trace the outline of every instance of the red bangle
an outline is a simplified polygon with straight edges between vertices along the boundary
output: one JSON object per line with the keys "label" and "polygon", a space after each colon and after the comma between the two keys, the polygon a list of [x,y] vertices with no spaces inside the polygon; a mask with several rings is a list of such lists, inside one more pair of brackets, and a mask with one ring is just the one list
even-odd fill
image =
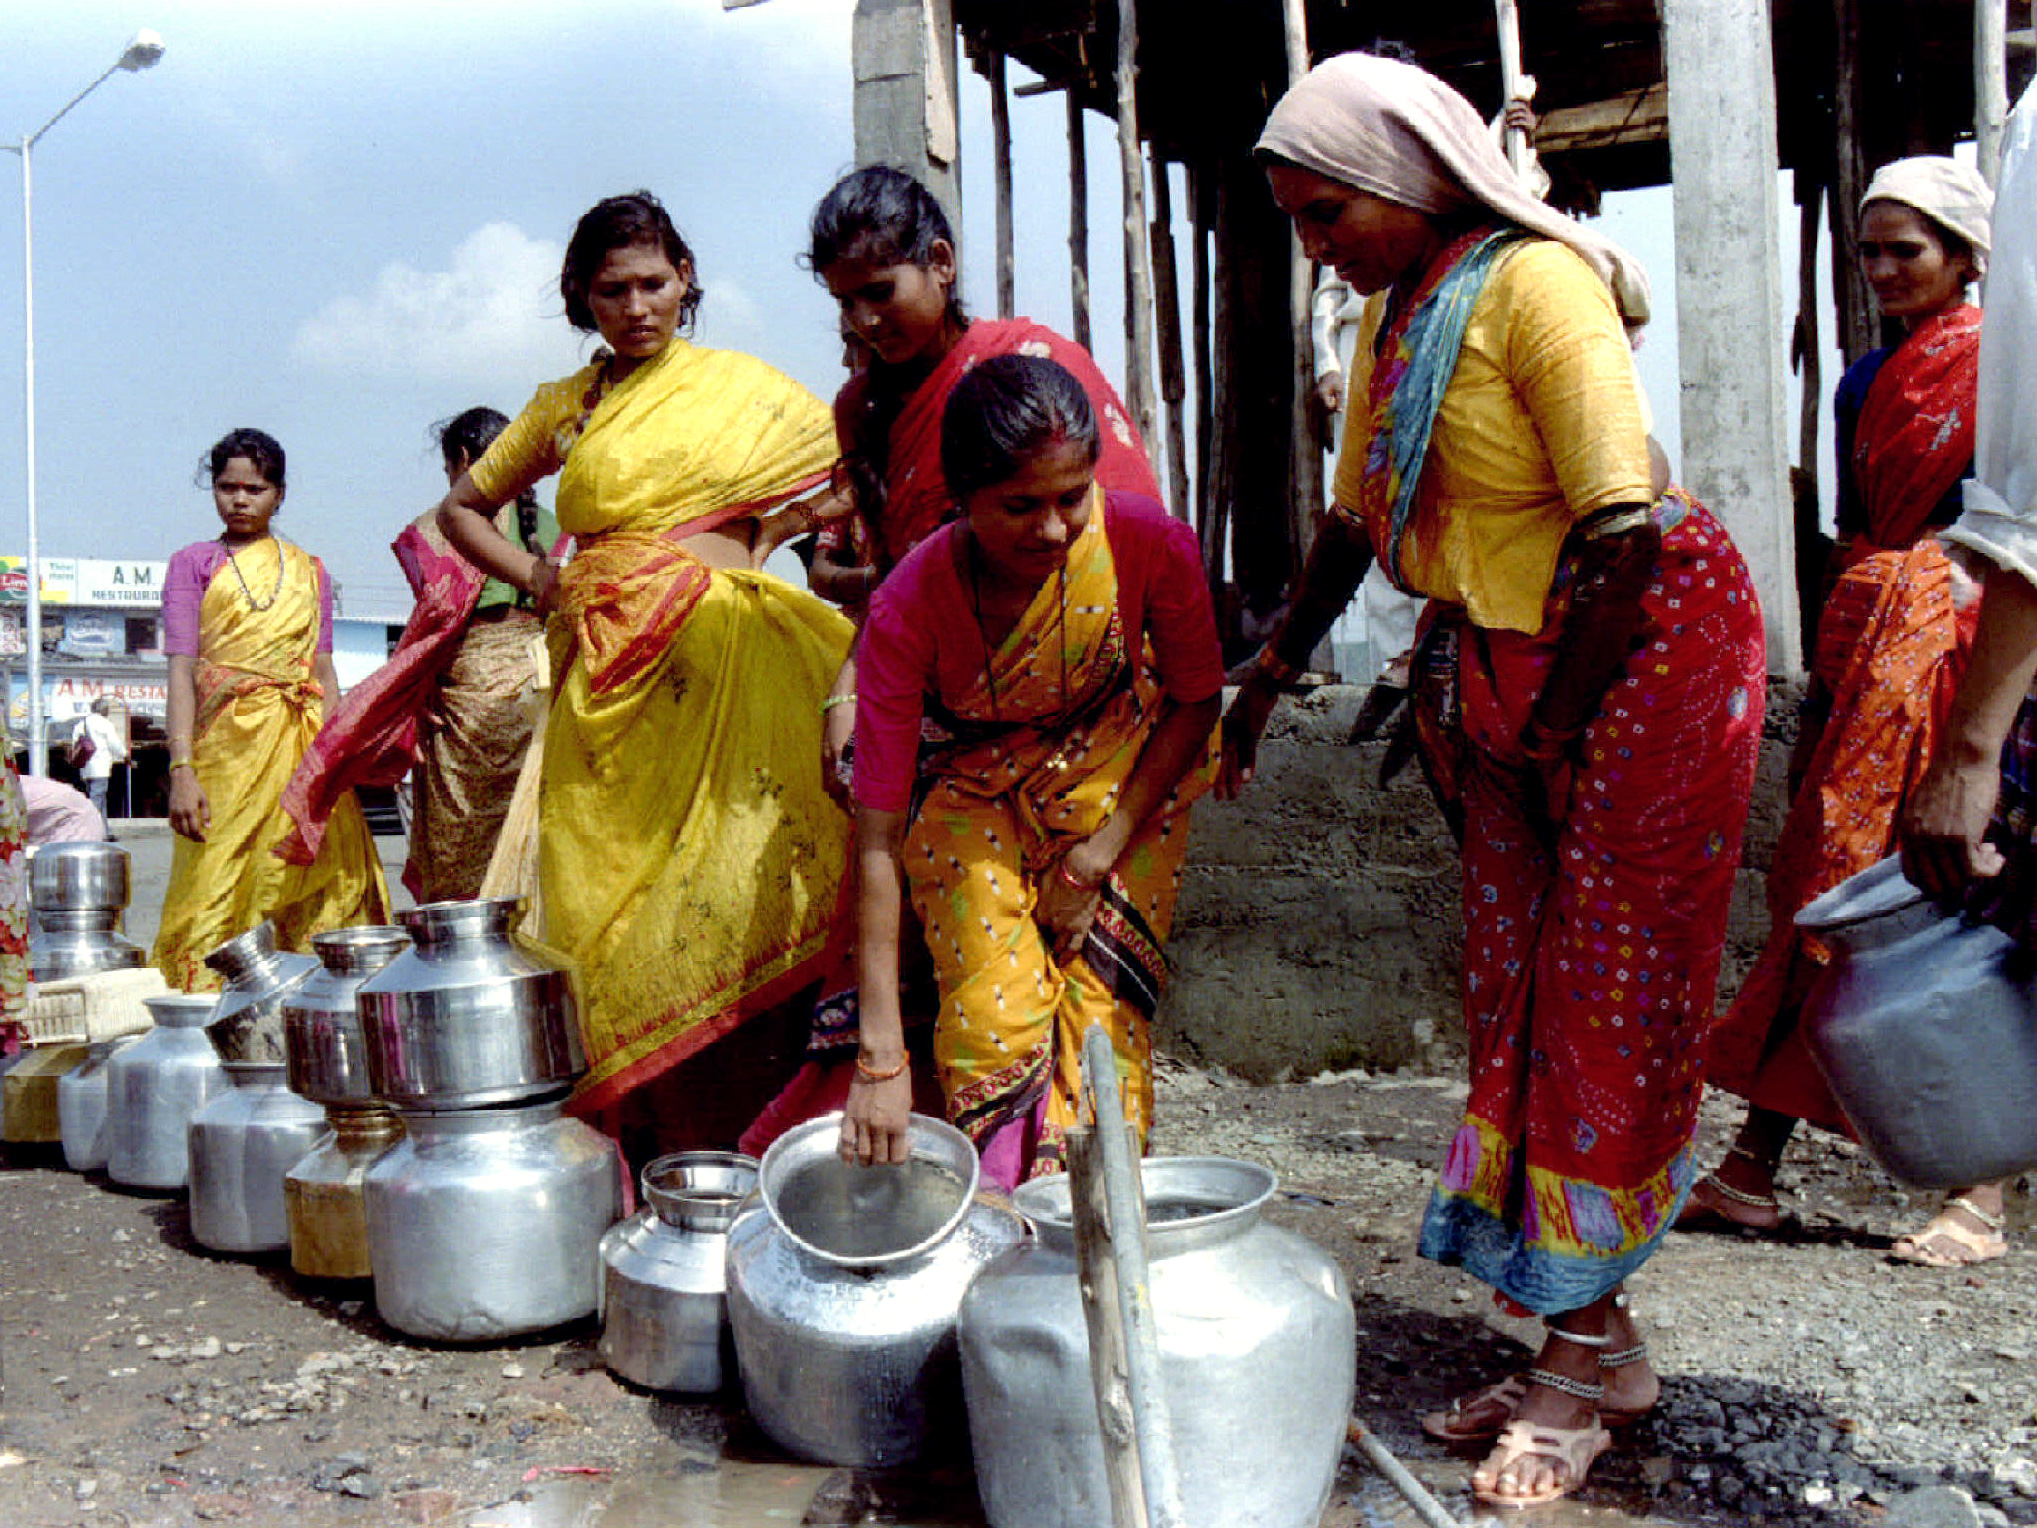
{"label": "red bangle", "polygon": [[895,1079],[906,1072],[910,1064],[909,1056],[903,1058],[896,1066],[883,1070],[872,1069],[859,1055],[855,1064],[858,1077],[863,1081],[875,1083]]}
{"label": "red bangle", "polygon": [[1076,889],[1087,892],[1097,891],[1103,882],[1090,882],[1082,880],[1071,871],[1065,856],[1056,869],[1063,880]]}

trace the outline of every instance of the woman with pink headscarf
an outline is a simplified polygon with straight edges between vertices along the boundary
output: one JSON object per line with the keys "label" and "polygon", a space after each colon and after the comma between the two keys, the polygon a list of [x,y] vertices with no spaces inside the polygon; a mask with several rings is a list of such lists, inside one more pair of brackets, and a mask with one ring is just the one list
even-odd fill
{"label": "woman with pink headscarf", "polygon": [[1310,255],[1371,296],[1354,366],[1333,510],[1316,537],[1289,611],[1226,716],[1223,790],[1248,780],[1267,715],[1376,559],[1397,586],[1432,601],[1415,664],[1415,707],[1426,764],[1462,841],[1470,1095],[1421,1230],[1421,1253],[1491,1283],[1506,1307],[1543,1316],[1547,1334],[1533,1366],[1424,1420],[1433,1436],[1494,1447],[1471,1481],[1480,1501],[1511,1508],[1551,1501],[1577,1490],[1615,1425],[1650,1408],[1659,1389],[1622,1290],[1668,1230],[1693,1180],[1692,1141],[1726,917],[1758,745],[1764,693],[1763,625],[1746,567],[1717,521],[1684,492],[1658,486],[1626,332],[1646,320],[1646,279],[1624,252],[1523,194],[1470,103],[1418,67],[1356,53],[1323,62],[1278,103],[1257,146],[1275,195]]}

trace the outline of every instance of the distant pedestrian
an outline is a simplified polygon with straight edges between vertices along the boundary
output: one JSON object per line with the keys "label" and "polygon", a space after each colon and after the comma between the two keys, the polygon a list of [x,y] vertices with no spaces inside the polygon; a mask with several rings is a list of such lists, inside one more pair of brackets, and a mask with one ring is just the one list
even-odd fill
{"label": "distant pedestrian", "polygon": [[102,819],[107,817],[110,780],[115,766],[129,761],[129,750],[124,728],[115,724],[111,717],[112,704],[106,697],[92,700],[89,711],[78,724],[78,736],[90,744],[80,771],[90,802]]}

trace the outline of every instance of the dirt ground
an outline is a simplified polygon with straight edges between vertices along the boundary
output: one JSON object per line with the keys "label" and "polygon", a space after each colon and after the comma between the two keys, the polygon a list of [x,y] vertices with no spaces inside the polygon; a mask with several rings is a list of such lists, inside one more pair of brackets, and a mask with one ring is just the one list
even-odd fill
{"label": "dirt ground", "polygon": [[[369,1289],[308,1286],[281,1262],[213,1257],[191,1244],[181,1200],[134,1195],[63,1170],[47,1152],[14,1150],[0,1176],[0,1248],[4,1248],[0,1521],[12,1528],[135,1528],[217,1522],[537,1528],[877,1523],[972,1528],[981,1523],[964,1459],[887,1474],[818,1469],[788,1461],[753,1429],[735,1396],[703,1402],[656,1396],[613,1380],[595,1358],[592,1323],[512,1346],[446,1350],[409,1343],[379,1325]],[[1872,1523],[1914,1488],[1950,1481],[1979,1498],[1966,1522],[2037,1521],[2037,1373],[2029,1360],[2036,1301],[2028,1194],[2014,1196],[2018,1249],[1986,1269],[1949,1275],[1887,1264],[1887,1237],[1922,1214],[1849,1146],[1824,1139],[1797,1145],[1788,1164],[1800,1225],[1785,1243],[1676,1235],[1635,1287],[1666,1382],[1664,1404],[1601,1462],[1581,1503],[1536,1514],[1537,1525]],[[1254,1087],[1173,1064],[1163,1066],[1156,1151],[1230,1154],[1274,1165],[1284,1181],[1272,1215],[1333,1251],[1350,1277],[1359,1319],[1360,1414],[1468,1522],[1467,1460],[1431,1447],[1414,1426],[1418,1411],[1521,1362],[1534,1328],[1499,1316],[1471,1282],[1413,1256],[1413,1229],[1462,1092],[1453,1080],[1403,1074]],[[1349,1455],[1323,1528],[1414,1523],[1385,1484]],[[1722,1137],[1731,1111],[1710,1109],[1707,1134]]]}

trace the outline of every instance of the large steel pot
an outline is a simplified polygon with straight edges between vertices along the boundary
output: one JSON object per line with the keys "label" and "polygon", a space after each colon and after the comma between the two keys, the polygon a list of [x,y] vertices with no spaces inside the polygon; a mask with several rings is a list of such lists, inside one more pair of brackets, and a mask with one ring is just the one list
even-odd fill
{"label": "large steel pot", "polygon": [[[1260,1219],[1277,1183],[1271,1170],[1238,1160],[1194,1157],[1149,1159],[1141,1164],[1147,1213],[1150,1292],[1186,1521],[1235,1528],[1314,1528],[1333,1485],[1353,1398],[1355,1324],[1348,1289],[1334,1260],[1310,1241]],[[1021,1185],[1013,1201],[1032,1222],[1037,1236],[986,1267],[961,1302],[960,1349],[978,1487],[992,1528],[1090,1528],[1112,1517],[1076,1265],[1068,1179],[1052,1178]]]}
{"label": "large steel pot", "polygon": [[279,1250],[289,1245],[289,1223],[284,1190],[285,1176],[325,1131],[324,1110],[288,1090],[283,1063],[227,1062],[224,1066],[232,1088],[199,1109],[189,1124],[190,1186],[190,1225],[195,1240],[212,1250],[246,1254]]}
{"label": "large steel pot", "polygon": [[188,1182],[188,1124],[193,1113],[230,1086],[218,1056],[203,1029],[217,1005],[210,994],[164,994],[144,999],[156,1026],[132,1045],[115,1053],[108,1062],[107,1172],[115,1182],[148,1189],[177,1190]]}
{"label": "large steel pot", "polygon": [[453,1110],[533,1098],[558,1092],[586,1069],[570,980],[564,971],[535,962],[511,943],[510,932],[521,905],[515,898],[429,904],[397,914],[415,944],[362,984],[357,993],[373,1093],[400,1109]]}
{"label": "large steel pot", "polygon": [[284,1188],[289,1217],[292,1268],[301,1276],[358,1280],[372,1275],[365,1206],[365,1179],[368,1169],[404,1136],[403,1126],[394,1112],[378,1106],[358,1107],[327,1106],[329,1129],[286,1176]]}
{"label": "large steel pot", "polygon": [[731,1152],[691,1151],[658,1158],[640,1176],[646,1208],[604,1234],[599,1248],[602,1265],[600,1357],[616,1375],[649,1388],[704,1394],[719,1390],[735,1368],[725,1295],[727,1234],[741,1204],[754,1187],[759,1164],[752,1158]]}
{"label": "large steel pot", "polygon": [[139,1040],[140,1036],[130,1035],[90,1044],[85,1062],[58,1080],[57,1101],[60,1137],[67,1167],[80,1172],[102,1169],[107,1165],[109,1139],[108,1120],[109,1063],[114,1053]]}
{"label": "large steel pot", "polygon": [[539,1331],[592,1314],[598,1303],[600,1237],[620,1215],[620,1158],[612,1141],[563,1113],[563,1099],[555,1097],[533,1103],[460,1111],[404,1111],[407,1138],[375,1161],[365,1177],[368,1236],[378,1312],[389,1325],[411,1336],[448,1341],[483,1341]]}
{"label": "large steel pot", "polygon": [[748,1410],[770,1436],[796,1456],[844,1467],[887,1467],[913,1459],[933,1441],[937,1425],[957,1418],[960,1399],[954,1320],[965,1289],[981,1267],[1024,1237],[1024,1222],[1003,1198],[977,1193],[979,1161],[967,1137],[943,1121],[911,1115],[909,1161],[902,1166],[860,1168],[843,1163],[836,1153],[841,1117],[838,1113],[798,1126],[775,1142],[760,1164],[759,1195],[744,1207],[728,1235],[727,1300]]}
{"label": "large steel pot", "polygon": [[364,926],[315,935],[310,942],[321,965],[282,998],[281,1004],[290,1088],[302,1097],[328,1106],[365,1106],[373,1102],[357,1000],[357,989],[410,945],[409,935],[394,926]]}
{"label": "large steel pot", "polygon": [[50,982],[109,970],[138,968],[146,964],[145,952],[118,932],[130,893],[130,862],[127,850],[116,844],[100,842],[68,842],[39,846],[30,860],[30,888],[35,920],[30,942],[30,969],[37,982]]}
{"label": "large steel pot", "polygon": [[218,946],[204,957],[204,963],[222,977],[224,983],[208,1033],[223,1061],[280,1064],[286,1060],[281,1004],[292,991],[321,967],[316,956],[277,950],[273,925],[266,920]]}

